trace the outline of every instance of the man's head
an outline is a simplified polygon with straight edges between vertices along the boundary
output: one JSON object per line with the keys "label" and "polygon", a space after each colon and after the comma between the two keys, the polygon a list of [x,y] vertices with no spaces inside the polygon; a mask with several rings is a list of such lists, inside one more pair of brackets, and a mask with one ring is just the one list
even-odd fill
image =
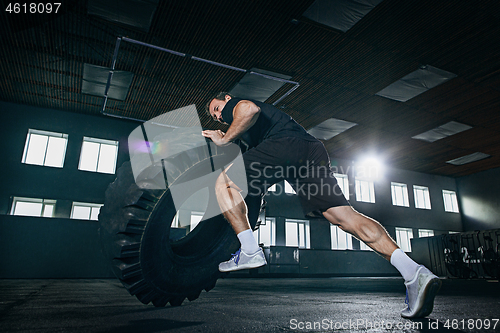
{"label": "man's head", "polygon": [[206,106],[206,111],[209,116],[214,120],[219,122],[224,123],[224,120],[222,118],[221,113],[224,107],[229,100],[234,97],[234,96],[229,93],[225,92],[221,92],[219,93],[209,100]]}

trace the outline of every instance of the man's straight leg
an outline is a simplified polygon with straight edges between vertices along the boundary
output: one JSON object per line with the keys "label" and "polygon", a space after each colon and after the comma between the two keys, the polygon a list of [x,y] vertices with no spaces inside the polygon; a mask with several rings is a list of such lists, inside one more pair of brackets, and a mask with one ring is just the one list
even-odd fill
{"label": "man's straight leg", "polygon": [[440,287],[441,283],[438,277],[425,267],[416,263],[403,252],[389,235],[384,227],[378,222],[357,212],[349,206],[341,206],[337,207],[332,207],[323,213],[325,218],[345,231],[350,233],[363,242],[390,262],[401,274],[405,280],[407,292],[407,308],[400,313],[404,318],[411,318],[424,317],[430,314],[433,308],[434,298]]}

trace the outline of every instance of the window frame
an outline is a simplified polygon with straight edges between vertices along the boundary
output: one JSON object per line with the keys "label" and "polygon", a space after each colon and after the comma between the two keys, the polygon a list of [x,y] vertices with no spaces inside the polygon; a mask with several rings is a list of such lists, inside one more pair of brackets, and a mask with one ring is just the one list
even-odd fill
{"label": "window frame", "polygon": [[[26,139],[21,162],[24,164],[44,166],[51,167],[60,168],[64,167],[65,158],[66,154],[69,135],[68,134],[48,131],[33,129],[28,129],[28,133]],[[48,138],[45,145],[43,157],[43,161],[40,163],[26,162],[29,156],[30,150],[30,143],[32,143],[32,135],[44,136]],[[58,152],[61,156],[61,161],[60,165],[55,165],[47,164],[47,156],[50,146],[50,138],[64,139],[64,147],[62,151]]]}
{"label": "window frame", "polygon": [[284,192],[287,194],[295,195],[296,193],[292,186],[291,185],[287,180],[284,180]]}
{"label": "window frame", "polygon": [[349,190],[349,186],[348,175],[344,174],[334,173],[334,177],[336,178],[338,184],[341,189],[344,196],[348,201],[349,199],[350,194]]}
{"label": "window frame", "polygon": [[[80,202],[73,202],[70,217],[70,219],[81,220],[96,221],[99,219],[92,219],[92,215],[94,207],[95,208],[99,208],[99,213],[98,211],[97,217],[98,217],[100,210],[103,205],[103,204],[90,203]],[[90,208],[89,214],[88,218],[80,218],[74,217],[74,213],[75,207],[83,207]]]}
{"label": "window frame", "polygon": [[[331,224],[330,227],[331,250],[353,250],[353,248],[352,239],[353,239],[352,235],[346,232],[341,229],[336,225]],[[339,239],[343,239],[345,236],[345,247],[341,246],[339,248]]]}
{"label": "window frame", "polygon": [[[258,229],[254,231],[253,232],[254,237],[256,240],[258,244],[265,244],[262,246],[266,247],[275,246],[276,244],[276,218],[272,217],[266,217],[264,222],[263,224],[261,223]],[[264,231],[265,232],[269,234],[265,236],[267,237],[265,238],[269,238],[269,244],[266,242],[262,240]]]}
{"label": "window frame", "polygon": [[[399,227],[395,227],[396,237],[396,242],[399,247],[405,252],[412,252],[411,243],[411,239],[415,238],[414,237],[412,228]],[[401,236],[402,232],[406,234],[405,239]],[[407,242],[403,243],[404,240]]]}
{"label": "window frame", "polygon": [[[116,168],[118,156],[119,145],[119,141],[88,137],[84,136],[82,142],[78,167],[79,170],[84,171],[99,173],[110,174],[116,174]],[[111,146],[115,146],[114,156],[113,158],[114,160],[112,172],[104,171],[99,171],[102,145]],[[87,143],[94,143],[99,145],[97,153],[97,156],[90,156],[93,158],[98,158],[95,162],[95,168],[87,168],[84,164],[88,161],[83,161],[84,154],[86,154],[85,149]]]}
{"label": "window frame", "polygon": [[[442,190],[444,204],[444,208],[445,212],[458,213],[460,213],[458,203],[458,199],[455,191],[447,190]],[[447,204],[447,196],[450,196],[450,201],[451,207]]]}
{"label": "window frame", "polygon": [[[391,192],[392,202],[393,206],[408,207],[409,207],[409,200],[408,189],[407,184],[395,182],[391,182]],[[402,199],[403,203],[399,202],[398,196],[396,192],[396,188],[401,188],[402,195]]]}
{"label": "window frame", "polygon": [[[371,180],[356,177],[355,179],[355,183],[356,201],[360,202],[371,203],[375,203],[375,199],[374,182]],[[363,186],[361,185],[366,184],[364,183],[368,184],[368,201],[364,196]]]}
{"label": "window frame", "polygon": [[[289,219],[285,219],[285,246],[290,247],[297,247],[300,249],[310,249],[310,233],[309,220]],[[289,239],[287,233],[287,224],[291,223],[289,224],[296,224],[297,240],[297,245],[289,244]],[[301,245],[301,225],[303,225],[304,235],[304,243],[305,244]]]}
{"label": "window frame", "polygon": [[[13,200],[10,212],[10,215],[21,216],[38,217],[53,218],[54,216],[55,208],[57,201],[52,199],[31,198],[25,197],[13,197]],[[41,204],[42,206],[38,215],[16,214],[17,203],[20,202]],[[46,216],[46,206],[52,206],[52,208],[50,216]]]}
{"label": "window frame", "polygon": [[[432,209],[430,195],[429,187],[417,185],[413,185],[414,194],[415,208],[420,209],[425,209],[430,210]],[[420,201],[419,200],[419,196],[417,192],[418,191],[422,191],[423,193],[423,198],[424,202],[423,203],[424,205],[422,206]]]}
{"label": "window frame", "polygon": [[436,234],[434,234],[434,230],[428,229],[418,229],[418,238],[432,237]]}

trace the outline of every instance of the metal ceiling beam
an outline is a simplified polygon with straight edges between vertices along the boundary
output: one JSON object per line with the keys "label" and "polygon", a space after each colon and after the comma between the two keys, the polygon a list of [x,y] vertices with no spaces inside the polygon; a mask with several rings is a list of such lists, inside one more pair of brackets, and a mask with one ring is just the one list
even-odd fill
{"label": "metal ceiling beam", "polygon": [[285,83],[293,84],[294,86],[272,104],[276,105],[298,88],[300,84],[297,82],[276,77],[252,71],[228,65],[221,63],[179,52],[147,43],[139,41],[126,37],[118,37],[116,43],[113,56],[111,68],[109,72],[108,78],[104,94],[104,99],[101,112],[103,115],[121,118],[122,119],[133,120],[141,122],[145,122],[143,120],[121,116],[105,112],[108,97],[108,93],[113,75],[115,70],[118,54],[121,42],[123,41],[147,47],[171,54],[188,58],[197,61],[199,61],[228,69],[251,74],[260,76],[269,79]]}

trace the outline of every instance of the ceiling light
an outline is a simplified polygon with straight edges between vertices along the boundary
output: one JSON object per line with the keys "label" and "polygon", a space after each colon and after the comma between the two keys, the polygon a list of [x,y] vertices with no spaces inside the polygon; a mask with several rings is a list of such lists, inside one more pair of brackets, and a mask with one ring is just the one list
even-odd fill
{"label": "ceiling light", "polygon": [[472,128],[471,126],[460,123],[455,121],[451,121],[443,125],[420,134],[412,137],[412,138],[428,142],[433,142],[446,137],[465,131]]}
{"label": "ceiling light", "polygon": [[428,65],[426,66],[422,66],[417,70],[409,74],[378,92],[376,95],[384,97],[398,101],[405,102],[414,97],[453,78],[458,75]]}
{"label": "ceiling light", "polygon": [[312,4],[304,13],[303,16],[311,20],[341,31],[346,32],[367,14],[377,5],[383,0],[315,0]]}
{"label": "ceiling light", "polygon": [[[230,91],[231,94],[240,98],[251,99],[263,102],[267,100],[271,96],[284,85],[284,82],[278,79],[288,80],[292,77],[289,76],[260,69],[252,68]],[[257,73],[257,74],[253,74],[252,72]],[[263,74],[264,76],[258,74]]]}
{"label": "ceiling light", "polygon": [[135,27],[147,32],[150,28],[159,0],[123,0],[119,1],[113,0],[88,0],[88,14],[98,16],[109,21],[123,24]]}
{"label": "ceiling light", "polygon": [[[108,79],[111,69],[105,67],[88,64],[84,64],[84,68],[82,86],[82,93],[101,97],[105,97],[105,92]],[[133,73],[125,71],[118,71],[114,70],[107,96],[112,99],[124,101],[127,95],[133,78]]]}
{"label": "ceiling light", "polygon": [[462,157],[447,161],[446,163],[459,166],[477,161],[491,157],[491,155],[485,154],[480,152],[476,152]]}
{"label": "ceiling light", "polygon": [[308,130],[308,133],[320,140],[328,140],[352,127],[358,124],[354,123],[334,118],[330,118],[315,126]]}

